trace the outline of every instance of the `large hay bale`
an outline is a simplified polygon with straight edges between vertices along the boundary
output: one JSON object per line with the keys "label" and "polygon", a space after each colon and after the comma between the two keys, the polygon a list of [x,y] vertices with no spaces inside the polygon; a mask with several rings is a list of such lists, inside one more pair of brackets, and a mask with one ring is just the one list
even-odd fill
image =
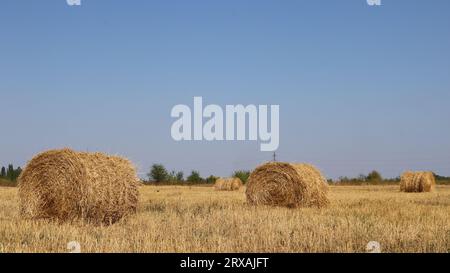
{"label": "large hay bale", "polygon": [[436,184],[434,174],[431,172],[426,172],[420,171],[416,172],[408,171],[403,173],[401,177],[400,188],[401,192],[429,192],[434,191]]}
{"label": "large hay bale", "polygon": [[246,194],[248,203],[254,205],[260,205],[281,206],[294,208],[297,207],[323,207],[328,205],[329,201],[327,196],[328,190],[328,185],[326,180],[319,170],[311,165],[305,164],[296,164],[272,162],[262,165],[252,172],[248,180]]}
{"label": "large hay bale", "polygon": [[27,219],[48,219],[62,222],[66,221],[81,220],[95,224],[113,224],[125,216],[136,212],[138,200],[138,179],[135,168],[128,160],[115,156],[110,156],[100,153],[94,153],[76,152],[68,149],[54,150],[41,153],[36,156],[29,162],[19,178],[19,188],[20,210],[21,216]]}
{"label": "large hay bale", "polygon": [[242,185],[242,181],[238,178],[219,178],[218,180],[217,178],[215,185],[215,189],[218,191],[236,191],[240,189]]}

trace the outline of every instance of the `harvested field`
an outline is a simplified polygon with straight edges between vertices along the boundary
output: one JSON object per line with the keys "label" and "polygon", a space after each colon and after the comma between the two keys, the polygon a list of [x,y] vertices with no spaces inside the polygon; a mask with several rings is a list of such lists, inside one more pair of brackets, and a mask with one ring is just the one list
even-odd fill
{"label": "harvested field", "polygon": [[139,188],[141,197],[136,214],[111,226],[103,227],[83,223],[73,224],[57,224],[53,222],[24,220],[19,217],[17,188],[0,187],[0,252],[67,252],[67,243],[73,241],[80,242],[82,252],[294,252],[365,252],[369,241],[379,241],[383,252],[448,252],[450,248],[450,186],[437,186],[434,193],[413,194],[401,193],[397,184],[393,186],[330,186],[329,196],[330,205],[323,209],[309,208],[257,207],[248,205],[243,191],[220,192],[211,187],[144,186]]}

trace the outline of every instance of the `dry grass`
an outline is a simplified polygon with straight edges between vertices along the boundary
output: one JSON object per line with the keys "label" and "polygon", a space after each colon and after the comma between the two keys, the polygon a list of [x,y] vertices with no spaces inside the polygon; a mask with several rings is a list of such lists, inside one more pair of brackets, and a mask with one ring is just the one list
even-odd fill
{"label": "dry grass", "polygon": [[255,207],[246,205],[244,189],[234,192],[216,192],[213,187],[179,187],[171,186],[159,187],[147,186],[139,188],[141,196],[137,214],[112,226],[102,227],[80,224],[76,225],[48,223],[42,220],[37,221],[21,220],[18,215],[18,197],[16,188],[0,188],[0,251],[9,252],[66,252],[67,243],[71,241],[80,241],[82,252],[296,252],[364,252],[369,241],[380,241],[383,252],[448,252],[450,248],[450,186],[437,186],[436,191],[432,193],[410,194],[399,192],[398,186],[330,186],[330,205],[322,209],[309,208],[291,209],[276,207]]}
{"label": "dry grass", "polygon": [[0,187],[13,187],[17,186],[17,183],[16,182],[5,179],[0,178]]}

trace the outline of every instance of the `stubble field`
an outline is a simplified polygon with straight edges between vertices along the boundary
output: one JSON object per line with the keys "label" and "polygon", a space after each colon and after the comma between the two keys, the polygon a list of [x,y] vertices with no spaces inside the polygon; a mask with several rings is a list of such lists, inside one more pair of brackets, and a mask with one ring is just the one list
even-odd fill
{"label": "stubble field", "polygon": [[102,227],[79,223],[66,224],[62,225],[44,221],[25,221],[18,217],[18,200],[16,188],[0,187],[0,252],[68,252],[67,243],[74,241],[79,242],[82,252],[148,252],[152,253],[181,252],[239,252],[243,253],[266,252],[287,253],[320,252],[366,252],[366,246],[371,241],[380,242],[382,252],[441,252],[448,253],[450,249],[450,186],[438,186],[436,192],[415,194],[400,193],[397,186],[330,186],[330,195],[331,205],[324,209],[292,209],[248,206],[245,201],[244,188],[237,192],[219,192],[210,187],[142,186],[140,190],[140,202],[137,215],[132,216],[117,224],[109,227]]}

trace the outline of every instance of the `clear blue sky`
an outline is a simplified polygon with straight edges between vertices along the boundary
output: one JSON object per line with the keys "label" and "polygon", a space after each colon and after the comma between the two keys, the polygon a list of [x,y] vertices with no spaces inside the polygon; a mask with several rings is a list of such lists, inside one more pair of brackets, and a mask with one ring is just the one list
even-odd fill
{"label": "clear blue sky", "polygon": [[250,169],[271,158],[271,154],[259,152],[259,144],[254,142],[208,143],[174,142],[170,135],[171,124],[170,109],[177,104],[192,104],[193,96],[203,96],[205,103],[228,104],[280,104],[281,118],[279,159],[285,161],[310,162],[320,167],[328,177],[355,176],[377,168],[386,177],[398,176],[404,169],[426,169],[450,176],[450,0],[382,0],[382,7],[369,7],[364,0],[329,1],[325,0],[294,1],[234,0],[224,1],[166,0],[162,1],[82,0],[81,7],[69,7],[64,0],[39,1],[7,0],[0,3],[0,108],[1,112],[0,165],[11,163],[22,165],[40,150],[68,146],[80,150],[101,151],[128,156],[144,173],[153,162],[161,162],[170,169],[199,170],[202,175],[229,175],[233,169]]}

